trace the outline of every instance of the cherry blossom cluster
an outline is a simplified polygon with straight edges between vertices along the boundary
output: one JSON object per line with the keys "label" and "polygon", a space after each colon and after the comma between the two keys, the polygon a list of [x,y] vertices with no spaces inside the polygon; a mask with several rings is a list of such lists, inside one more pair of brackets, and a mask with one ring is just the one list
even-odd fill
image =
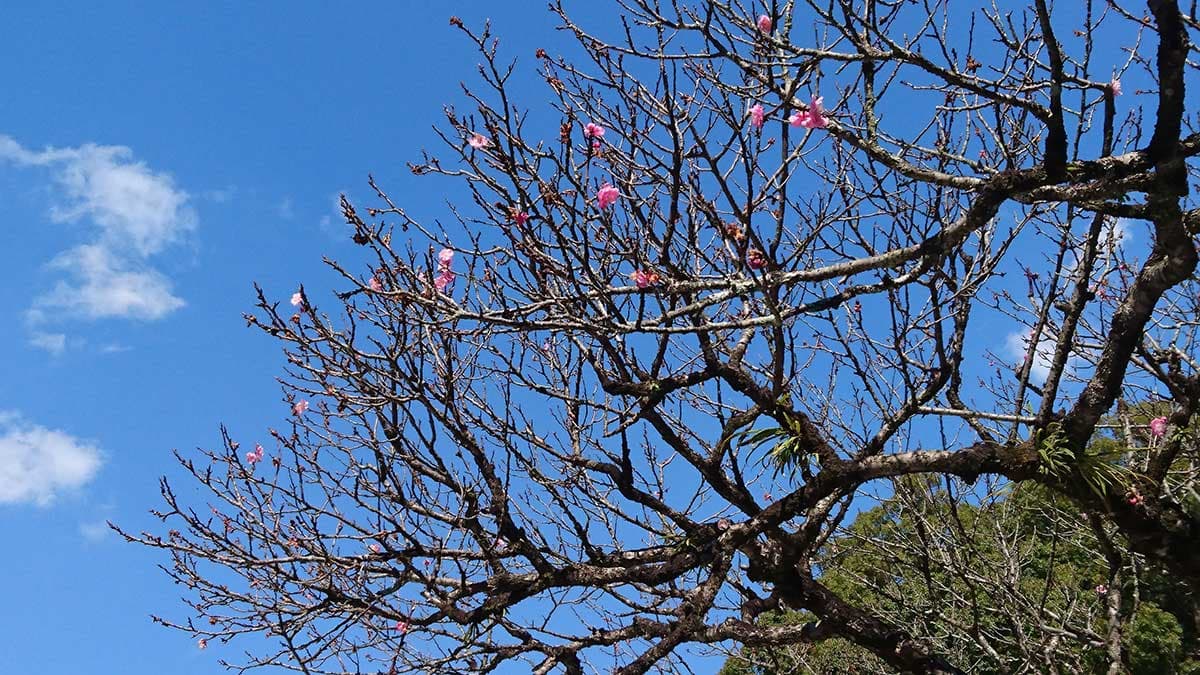
{"label": "cherry blossom cluster", "polygon": [[443,248],[438,254],[437,258],[438,260],[437,273],[434,279],[434,284],[438,292],[444,293],[449,286],[454,282],[456,276],[452,269],[453,259],[455,254],[454,251],[448,248]]}

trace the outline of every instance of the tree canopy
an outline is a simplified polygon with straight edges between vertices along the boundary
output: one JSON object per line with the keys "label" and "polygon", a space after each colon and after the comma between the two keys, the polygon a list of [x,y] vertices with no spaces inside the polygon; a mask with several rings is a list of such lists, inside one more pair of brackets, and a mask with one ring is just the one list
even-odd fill
{"label": "tree canopy", "polygon": [[1038,671],[1076,657],[1103,669],[1179,666],[1195,644],[1194,595],[1200,588],[1194,416],[1200,405],[1196,342],[1198,210],[1189,188],[1200,143],[1184,85],[1195,67],[1196,6],[1149,0],[1144,9],[1097,1],[976,4],[937,0],[774,0],[764,3],[621,0],[582,26],[560,1],[550,5],[569,44],[503,46],[487,26],[450,18],[482,63],[437,129],[445,145],[408,165],[446,195],[446,219],[423,223],[374,179],[369,202],[341,204],[355,247],[289,299],[263,289],[247,321],[283,345],[289,422],[259,439],[226,432],[216,448],[178,455],[195,486],[163,484],[162,531],[125,535],[171,556],[164,569],[185,589],[188,615],[158,619],[209,644],[258,633],[237,667],[272,666],[303,673],[688,672],[693,655],[732,653],[728,668],[776,668],[754,659],[792,659],[792,666],[933,673]]}
{"label": "tree canopy", "polygon": [[[1132,673],[1139,675],[1200,672],[1200,661],[1186,657],[1200,654],[1200,608],[1191,589],[1129,549],[1126,540],[1092,513],[1080,512],[1072,502],[1034,483],[1003,484],[987,494],[963,493],[956,485],[921,476],[897,481],[893,494],[858,515],[852,524],[837,533],[813,558],[823,582],[845,599],[874,611],[897,625],[918,626],[937,651],[969,673]],[[886,665],[865,649],[835,638],[827,642],[747,649],[728,660],[721,675],[887,672]],[[791,610],[765,614],[758,621],[797,626],[819,621],[808,612]],[[1092,443],[1129,457],[1138,438],[1117,439],[1106,433]],[[1132,411],[1105,427],[1146,426],[1152,418]]]}

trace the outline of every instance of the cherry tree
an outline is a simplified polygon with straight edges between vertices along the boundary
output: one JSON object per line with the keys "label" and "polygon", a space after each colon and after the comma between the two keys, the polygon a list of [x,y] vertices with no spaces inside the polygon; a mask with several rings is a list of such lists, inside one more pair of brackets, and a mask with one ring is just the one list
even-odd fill
{"label": "cherry tree", "polygon": [[[560,50],[502,45],[486,25],[449,21],[482,58],[478,76],[438,127],[444,146],[409,165],[448,194],[446,222],[423,223],[372,179],[370,201],[341,204],[356,248],[285,302],[261,289],[249,322],[283,344],[289,422],[259,440],[223,433],[220,447],[178,458],[201,492],[163,484],[162,531],[124,536],[170,555],[165,571],[184,588],[188,614],[158,620],[211,645],[256,633],[238,667],[272,666],[303,673],[416,672],[688,672],[693,654],[849,640],[898,672],[951,673],[966,669],[920,628],[840,594],[824,579],[838,556],[817,556],[833,535],[914,477],[945,485],[964,503],[1010,485],[1034,484],[1084,513],[1097,531],[1200,592],[1194,417],[1200,405],[1197,353],[1196,206],[1188,188],[1200,146],[1184,85],[1195,71],[1197,11],[1176,2],[962,3],[945,0],[772,0],[764,2],[619,0],[603,26],[578,25],[560,1],[550,7],[571,41]],[[1162,407],[1135,447],[1096,449],[1097,428],[1120,404]],[[780,609],[811,617],[797,624],[759,620]]]}

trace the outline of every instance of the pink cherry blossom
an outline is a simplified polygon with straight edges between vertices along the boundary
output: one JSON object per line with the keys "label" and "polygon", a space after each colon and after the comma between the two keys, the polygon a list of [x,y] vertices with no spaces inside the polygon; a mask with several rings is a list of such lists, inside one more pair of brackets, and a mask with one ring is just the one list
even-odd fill
{"label": "pink cherry blossom", "polygon": [[198,648],[202,650],[206,649],[208,645],[207,644],[207,640],[203,638],[200,638],[197,643]]}
{"label": "pink cherry blossom", "polygon": [[451,268],[455,254],[454,251],[448,248],[443,248],[438,254],[438,273],[434,279],[434,285],[438,292],[445,292],[446,288],[452,284],[456,277]]}
{"label": "pink cherry blossom", "polygon": [[293,409],[293,413],[297,416],[301,416],[308,410],[309,406],[309,402],[303,399],[294,404]]}
{"label": "pink cherry blossom", "polygon": [[793,126],[799,126],[807,129],[822,128],[826,128],[828,124],[828,120],[823,109],[823,97],[812,97],[808,110],[795,112],[789,118],[789,123]]}
{"label": "pink cherry blossom", "polygon": [[246,459],[248,463],[252,465],[263,459],[264,454],[264,450],[261,444],[256,444],[254,451],[246,453]]}
{"label": "pink cherry blossom", "polygon": [[603,210],[614,204],[620,198],[621,194],[617,188],[605,182],[598,190],[596,196],[596,200],[599,208]]}
{"label": "pink cherry blossom", "polygon": [[410,623],[403,621],[398,621],[395,626],[395,630],[402,634],[407,633],[410,628]]}
{"label": "pink cherry blossom", "polygon": [[371,552],[376,554],[380,553],[381,549],[379,545],[374,543],[368,544],[368,548]]}
{"label": "pink cherry blossom", "polygon": [[384,289],[381,283],[376,277],[372,276],[368,282],[368,286],[372,292],[380,292]]}
{"label": "pink cherry blossom", "polygon": [[297,291],[291,297],[290,301],[291,305],[298,307],[302,307],[304,303],[303,296],[301,292]]}
{"label": "pink cherry blossom", "polygon": [[660,282],[661,278],[656,272],[647,272],[643,270],[637,270],[629,275],[639,289],[643,289],[656,284]]}
{"label": "pink cherry blossom", "polygon": [[1122,94],[1122,85],[1120,79],[1114,76],[1109,83],[1109,87],[1114,97]]}
{"label": "pink cherry blossom", "polygon": [[757,26],[760,32],[764,34],[768,34],[772,31],[773,24],[772,20],[769,16],[764,14],[759,16],[757,20]]}
{"label": "pink cherry blossom", "polygon": [[604,127],[594,123],[588,122],[584,128],[584,133],[585,137],[596,138],[602,138],[605,134],[606,130]]}
{"label": "pink cherry blossom", "polygon": [[512,211],[512,218],[515,223],[519,226],[523,225],[527,222],[529,215],[525,212],[518,209],[514,207]]}
{"label": "pink cherry blossom", "polygon": [[763,108],[761,104],[755,104],[749,108],[749,112],[751,124],[755,129],[759,129],[763,126],[765,117]]}
{"label": "pink cherry blossom", "polygon": [[1166,432],[1168,422],[1165,416],[1153,418],[1149,423],[1149,427],[1151,434],[1154,438],[1160,438],[1164,436]]}
{"label": "pink cherry blossom", "polygon": [[767,264],[767,259],[764,253],[758,249],[750,249],[747,254],[747,263],[750,268],[756,270],[764,268]]}
{"label": "pink cherry blossom", "polygon": [[810,128],[826,128],[828,123],[823,106],[823,97],[817,97],[815,96],[811,99],[809,111],[809,118]]}
{"label": "pink cherry blossom", "polygon": [[491,143],[490,139],[485,135],[478,133],[473,133],[468,139],[468,145],[474,149],[481,150],[489,146]]}
{"label": "pink cherry blossom", "polygon": [[454,282],[456,275],[451,271],[446,269],[439,272],[439,273],[434,279],[434,285],[437,290],[444,293],[449,286]]}

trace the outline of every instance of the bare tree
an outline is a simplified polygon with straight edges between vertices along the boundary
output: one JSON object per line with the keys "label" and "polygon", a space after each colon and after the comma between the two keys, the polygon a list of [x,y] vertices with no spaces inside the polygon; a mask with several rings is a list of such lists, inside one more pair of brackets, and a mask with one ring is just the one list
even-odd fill
{"label": "bare tree", "polygon": [[[1139,554],[1200,591],[1194,438],[1187,431],[1200,404],[1195,236],[1200,216],[1187,192],[1200,141],[1184,103],[1197,14],[1172,0],[1148,0],[1148,13],[1092,0],[983,7],[946,0],[819,0],[754,3],[622,0],[613,25],[593,34],[553,4],[579,59],[533,53],[553,108],[514,96],[510,82],[530,70],[510,62],[493,35],[450,19],[482,56],[481,85],[465,90],[469,112],[447,108],[441,135],[450,153],[411,164],[414,173],[454,178],[450,229],[418,223],[378,185],[373,206],[341,205],[365,259],[329,264],[339,276],[339,304],[323,308],[301,288],[291,308],[262,293],[250,322],[283,343],[289,364],[284,390],[295,415],[264,450],[225,435],[221,448],[178,458],[209,495],[192,504],[163,482],[165,532],[125,536],[170,553],[169,574],[185,587],[194,618],[161,621],[209,641],[266,633],[274,649],[252,653],[238,667],[271,665],[306,673],[491,671],[515,662],[540,673],[689,671],[685,656],[697,648],[768,647],[844,638],[906,673],[962,672],[921,628],[842,597],[825,583],[815,555],[844,521],[879,498],[876,488],[902,476],[1038,485],[1067,499]],[[1091,452],[1088,441],[1119,399],[1170,401],[1149,447],[1116,458]],[[758,621],[777,609],[802,610],[815,619],[799,626]],[[1003,334],[1024,334],[1025,361],[1009,366]]]}

